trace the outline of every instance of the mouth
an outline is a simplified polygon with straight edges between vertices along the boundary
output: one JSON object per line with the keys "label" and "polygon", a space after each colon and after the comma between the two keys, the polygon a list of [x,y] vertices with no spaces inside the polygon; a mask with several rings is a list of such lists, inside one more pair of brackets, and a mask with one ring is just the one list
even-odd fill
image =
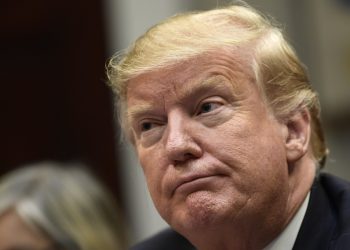
{"label": "mouth", "polygon": [[222,175],[201,175],[203,176],[197,175],[191,175],[193,176],[188,176],[179,180],[176,184],[175,187],[172,192],[172,197],[176,193],[184,194],[184,195],[192,193],[197,191],[209,189],[214,182],[216,178],[220,177]]}

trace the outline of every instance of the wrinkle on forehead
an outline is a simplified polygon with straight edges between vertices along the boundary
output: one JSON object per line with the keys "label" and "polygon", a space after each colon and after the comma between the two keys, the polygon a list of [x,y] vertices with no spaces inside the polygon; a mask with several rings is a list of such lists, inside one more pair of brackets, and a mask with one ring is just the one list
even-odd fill
{"label": "wrinkle on forehead", "polygon": [[[127,108],[127,115],[128,121],[139,114],[150,110],[155,105],[166,104],[169,100],[169,96],[173,95],[178,100],[192,95],[200,89],[209,87],[214,88],[216,84],[220,85],[224,78],[231,83],[233,94],[238,95],[237,90],[242,88],[237,88],[239,84],[246,84],[247,80],[252,83],[254,79],[252,71],[248,63],[250,56],[246,57],[245,53],[235,53],[231,51],[228,55],[223,50],[217,53],[209,53],[166,67],[140,75],[131,80],[128,89],[128,93],[133,92],[133,100],[137,103]],[[143,91],[136,91],[139,85],[149,85],[149,88]],[[165,109],[164,105],[162,108]]]}

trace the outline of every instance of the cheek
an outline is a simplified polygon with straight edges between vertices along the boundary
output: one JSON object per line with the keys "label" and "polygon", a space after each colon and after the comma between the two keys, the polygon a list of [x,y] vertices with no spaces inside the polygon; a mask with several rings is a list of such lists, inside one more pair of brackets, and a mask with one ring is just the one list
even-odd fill
{"label": "cheek", "polygon": [[166,166],[163,158],[159,156],[159,150],[138,150],[138,156],[140,160],[140,164],[144,173],[149,191],[154,202],[157,203],[160,198],[161,198],[162,194],[162,182]]}
{"label": "cheek", "polygon": [[208,151],[216,157],[223,161],[227,161],[234,166],[240,163],[248,161],[251,157],[250,154],[256,150],[256,144],[255,140],[258,139],[254,135],[255,131],[251,131],[246,125],[239,122],[235,123],[230,122],[220,126],[209,130],[204,133],[208,139],[206,140],[207,144]]}
{"label": "cheek", "polygon": [[243,172],[259,171],[269,171],[270,168],[274,168],[286,163],[286,156],[284,143],[282,134],[280,135],[277,125],[262,121],[255,120],[250,122],[247,118],[242,120],[232,120],[222,126],[205,132],[206,135],[211,138],[208,143],[208,151],[221,161],[225,163],[235,170]]}

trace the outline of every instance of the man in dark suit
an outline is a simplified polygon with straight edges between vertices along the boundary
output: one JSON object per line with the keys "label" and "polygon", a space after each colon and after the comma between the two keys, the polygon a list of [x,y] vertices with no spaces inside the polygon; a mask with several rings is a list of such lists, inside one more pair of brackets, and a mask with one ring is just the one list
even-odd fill
{"label": "man in dark suit", "polygon": [[[345,250],[349,249],[350,243],[350,188],[349,183],[331,175],[322,173],[316,178],[311,190],[310,199],[307,210],[296,240],[292,249],[295,250]],[[183,237],[171,229],[167,229],[139,244],[132,248],[134,250],[162,250],[160,249],[175,250],[179,249],[186,250],[192,250],[196,248]]]}
{"label": "man in dark suit", "polygon": [[316,173],[324,164],[327,152],[320,120],[320,110],[318,98],[309,81],[305,69],[279,29],[255,10],[246,6],[230,6],[209,11],[177,15],[153,27],[135,42],[123,56],[112,59],[109,66],[109,77],[112,88],[117,93],[120,119],[125,132],[135,148],[145,175],[150,193],[157,210],[171,228],[140,244],[135,249],[339,249],[349,248],[349,184],[323,174],[316,177]]}

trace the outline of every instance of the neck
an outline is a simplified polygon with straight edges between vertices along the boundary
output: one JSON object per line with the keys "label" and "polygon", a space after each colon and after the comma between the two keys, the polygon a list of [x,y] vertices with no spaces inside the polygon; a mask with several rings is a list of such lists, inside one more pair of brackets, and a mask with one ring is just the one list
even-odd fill
{"label": "neck", "polygon": [[290,167],[289,178],[289,184],[290,194],[288,198],[288,214],[290,215],[287,224],[290,221],[297,211],[302,204],[310,189],[314,181],[316,173],[316,164],[313,159],[313,158],[306,155],[306,156],[301,159],[297,163]]}

